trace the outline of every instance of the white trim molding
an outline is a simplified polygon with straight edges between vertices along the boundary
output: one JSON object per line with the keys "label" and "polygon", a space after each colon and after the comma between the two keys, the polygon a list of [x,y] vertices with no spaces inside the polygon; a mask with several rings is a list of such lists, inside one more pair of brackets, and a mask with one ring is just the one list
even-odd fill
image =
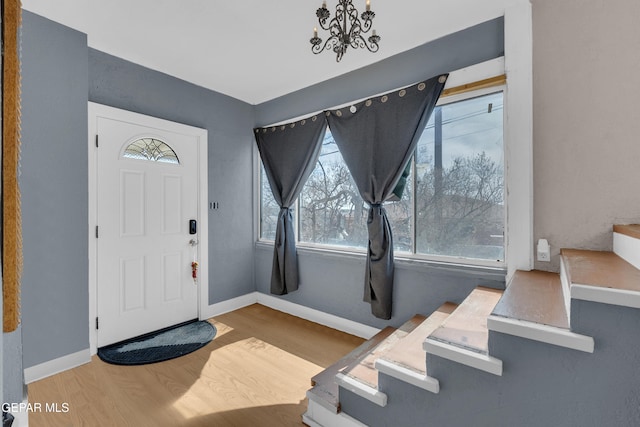
{"label": "white trim molding", "polygon": [[505,199],[507,209],[506,236],[507,284],[516,270],[532,270],[534,262],[533,251],[534,246],[533,231],[533,56],[532,8],[529,0],[514,0],[506,6],[504,14],[505,60],[505,70],[507,77],[507,89],[505,93],[505,127],[504,131],[505,145],[506,184]]}
{"label": "white trim molding", "polygon": [[34,382],[90,362],[91,360],[91,353],[89,349],[86,349],[67,355],[24,369],[25,384],[29,384]]}
{"label": "white trim molding", "polygon": [[335,329],[366,339],[369,339],[379,332],[380,329],[366,325],[301,305],[262,293],[256,291],[258,303],[277,310]]}
{"label": "white trim molding", "polygon": [[569,330],[531,322],[490,315],[487,320],[487,325],[490,330],[558,346],[590,353],[594,353],[594,339],[591,337],[574,333]]}
{"label": "white trim molding", "polygon": [[336,374],[336,381],[338,385],[355,394],[374,403],[378,406],[385,407],[387,403],[387,395],[375,388],[361,382],[347,375],[340,373]]}
{"label": "white trim molding", "polygon": [[[380,331],[376,328],[323,312],[258,292],[253,292],[218,303],[206,306],[199,317],[203,320],[220,315],[257,303],[328,327],[366,339],[370,338]],[[28,384],[90,362],[91,356],[97,354],[97,349],[90,348],[24,369],[25,383]]]}
{"label": "white trim molding", "polygon": [[342,412],[336,413],[333,411],[329,410],[314,400],[310,399],[309,398],[306,412],[302,415],[302,419],[305,424],[310,427],[367,427],[367,425]]}
{"label": "white trim molding", "polygon": [[480,370],[502,377],[502,361],[489,355],[475,352],[452,345],[431,339],[427,339],[424,343],[424,350],[428,353]]}
{"label": "white trim molding", "polygon": [[400,380],[436,394],[438,394],[440,389],[439,384],[439,380],[399,365],[390,361],[383,359],[378,359],[375,363],[375,367],[379,372]]}
{"label": "white trim molding", "polygon": [[205,314],[203,319],[210,318],[257,303],[276,310],[325,326],[353,335],[366,339],[371,338],[380,331],[380,329],[363,324],[298,304],[273,296],[256,291],[228,300],[208,306],[203,312]]}
{"label": "white trim molding", "polygon": [[198,317],[202,319],[204,311],[209,308],[209,280],[208,273],[209,249],[208,238],[209,234],[208,221],[208,131],[203,129],[146,115],[120,109],[88,101],[88,190],[88,253],[89,281],[88,285],[89,303],[89,340],[91,354],[97,354],[97,331],[95,325],[97,314],[97,242],[95,235],[98,214],[97,205],[97,153],[96,140],[98,121],[98,117],[105,117],[127,121],[135,120],[135,122],[144,126],[156,127],[192,136],[197,143],[198,163],[198,230],[197,237],[199,241],[197,248],[200,265],[198,282],[199,286],[198,303]]}
{"label": "white trim molding", "polygon": [[621,233],[613,232],[613,252],[631,264],[636,268],[640,269],[640,239],[635,238]]}
{"label": "white trim molding", "polygon": [[209,305],[202,311],[200,320],[204,320],[249,306],[258,302],[257,292],[252,292],[247,294],[221,302]]}
{"label": "white trim molding", "polygon": [[28,427],[29,423],[29,404],[28,397],[25,397],[21,403],[19,408],[27,408],[24,410],[20,410],[16,412],[8,411],[14,418],[13,422],[12,427]]}
{"label": "white trim molding", "polygon": [[571,283],[571,298],[575,299],[621,306],[633,308],[640,308],[640,293],[635,291],[625,290]]}

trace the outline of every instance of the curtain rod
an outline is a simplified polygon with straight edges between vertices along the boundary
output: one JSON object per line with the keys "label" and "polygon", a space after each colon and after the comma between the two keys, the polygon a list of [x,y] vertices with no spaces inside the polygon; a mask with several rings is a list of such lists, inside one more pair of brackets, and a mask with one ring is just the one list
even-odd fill
{"label": "curtain rod", "polygon": [[[444,89],[440,97],[442,98],[476,90],[499,86],[506,84],[507,79],[506,74],[500,75],[481,80],[450,88]],[[266,126],[258,126],[261,128],[267,128],[297,121],[304,118],[319,114],[326,110],[330,110],[337,109],[352,105],[362,101],[382,94],[387,92],[384,92],[379,94],[367,97],[322,110],[300,116],[282,121]],[[397,88],[388,92],[392,92],[401,88]]]}

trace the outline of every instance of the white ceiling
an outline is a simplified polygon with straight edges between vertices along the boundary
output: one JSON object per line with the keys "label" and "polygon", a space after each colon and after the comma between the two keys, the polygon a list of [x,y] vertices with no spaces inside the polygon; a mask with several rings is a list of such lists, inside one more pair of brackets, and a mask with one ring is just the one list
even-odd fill
{"label": "white ceiling", "polygon": [[[253,104],[258,104],[359,68],[448,34],[502,15],[506,7],[521,0],[371,0],[371,9],[375,12],[374,27],[382,38],[380,51],[374,54],[360,50],[349,50],[340,63],[336,63],[334,54],[330,52],[312,55],[309,42],[314,26],[318,26],[315,12],[322,0],[232,0],[228,1],[206,0],[22,0],[25,9],[86,33],[91,47]],[[333,16],[336,0],[328,0],[327,5]],[[364,8],[365,0],[353,0],[359,10]]]}

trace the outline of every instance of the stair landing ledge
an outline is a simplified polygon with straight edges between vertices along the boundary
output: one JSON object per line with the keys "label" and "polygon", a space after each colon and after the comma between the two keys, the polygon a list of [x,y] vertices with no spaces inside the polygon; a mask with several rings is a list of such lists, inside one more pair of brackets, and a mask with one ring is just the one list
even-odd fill
{"label": "stair landing ledge", "polygon": [[564,286],[569,288],[571,297],[575,299],[634,308],[640,308],[640,270],[612,252],[595,251],[571,249],[561,249],[561,278]]}

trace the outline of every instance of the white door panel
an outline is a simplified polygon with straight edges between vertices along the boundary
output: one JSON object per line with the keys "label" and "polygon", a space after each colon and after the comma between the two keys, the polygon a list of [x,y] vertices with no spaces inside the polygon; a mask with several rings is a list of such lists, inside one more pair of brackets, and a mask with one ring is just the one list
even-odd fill
{"label": "white door panel", "polygon": [[[198,218],[198,138],[193,136],[105,117],[98,117],[97,124],[100,145],[97,153],[97,223],[100,228],[97,242],[97,314],[99,321],[97,343],[99,347],[198,317],[198,288],[191,276],[191,262],[197,259],[197,247],[190,246],[189,241],[197,236],[189,235],[189,220]],[[150,160],[124,157],[125,149],[133,142],[142,138],[151,138],[166,143],[176,153],[179,164],[165,163],[150,155]]]}

